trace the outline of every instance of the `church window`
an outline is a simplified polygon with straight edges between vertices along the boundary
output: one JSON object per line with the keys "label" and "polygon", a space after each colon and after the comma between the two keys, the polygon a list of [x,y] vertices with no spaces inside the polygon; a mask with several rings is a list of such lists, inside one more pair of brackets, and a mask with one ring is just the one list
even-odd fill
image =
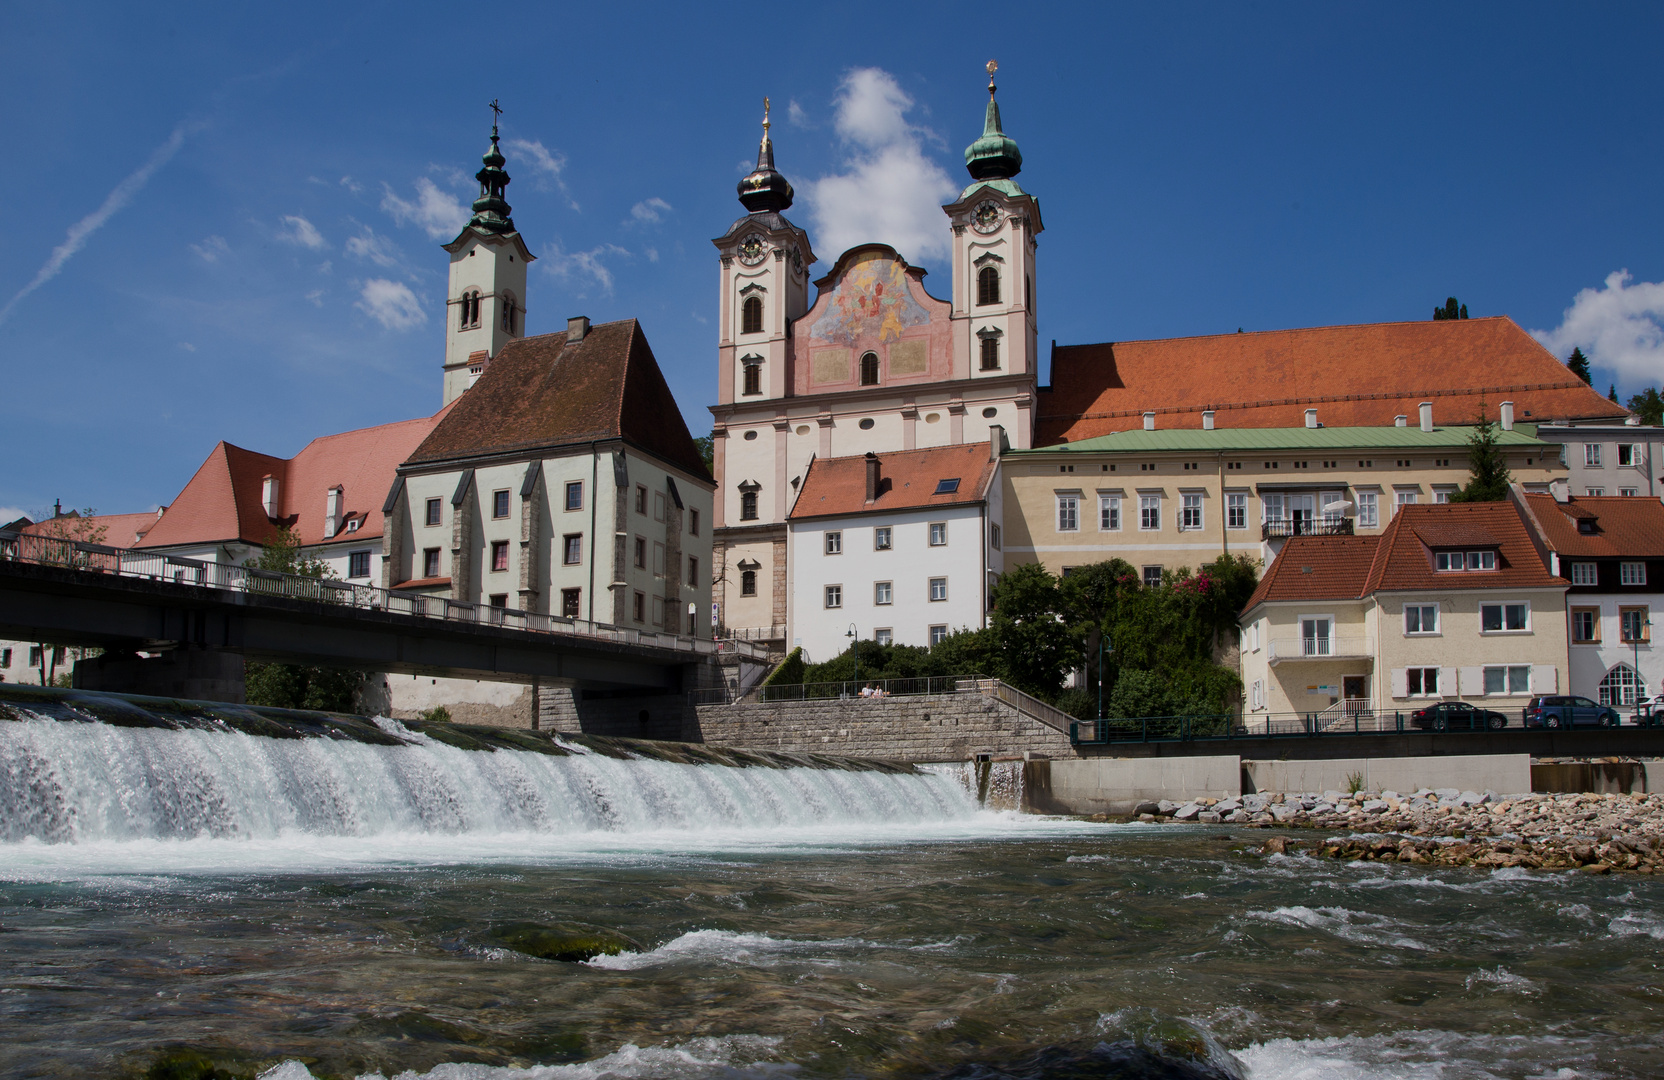
{"label": "church window", "polygon": [[998,337],[990,336],[981,338],[981,370],[998,370],[1000,366],[999,347]]}
{"label": "church window", "polygon": [[998,271],[995,267],[989,266],[983,268],[978,275],[978,305],[996,304],[1000,302],[1000,283]]}
{"label": "church window", "polygon": [[517,310],[515,298],[512,293],[505,292],[502,297],[501,330],[510,333],[516,332],[517,318]]}
{"label": "church window", "polygon": [[760,297],[753,296],[748,298],[744,302],[742,312],[742,333],[746,334],[759,333],[763,331],[763,305]]}
{"label": "church window", "polygon": [[741,572],[741,596],[757,596],[757,570],[748,569]]}
{"label": "church window", "polygon": [[760,377],[761,363],[756,363],[744,363],[743,368],[743,387],[742,394],[747,395],[761,395],[761,382]]}
{"label": "church window", "polygon": [[463,294],[459,308],[459,330],[478,328],[480,321],[480,293],[476,290],[470,290]]}
{"label": "church window", "polygon": [[742,492],[741,497],[741,520],[758,520],[758,503],[757,492]]}
{"label": "church window", "polygon": [[877,354],[873,352],[867,352],[861,356],[861,370],[860,379],[861,385],[877,385],[879,381],[879,362]]}

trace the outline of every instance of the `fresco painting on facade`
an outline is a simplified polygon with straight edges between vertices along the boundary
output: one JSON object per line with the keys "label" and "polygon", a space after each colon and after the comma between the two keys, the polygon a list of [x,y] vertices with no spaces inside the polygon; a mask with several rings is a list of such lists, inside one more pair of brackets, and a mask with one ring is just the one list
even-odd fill
{"label": "fresco painting on facade", "polygon": [[810,328],[810,339],[853,347],[874,339],[880,343],[901,339],[905,328],[928,324],[930,316],[910,294],[904,263],[875,252],[858,254],[832,291],[827,310]]}

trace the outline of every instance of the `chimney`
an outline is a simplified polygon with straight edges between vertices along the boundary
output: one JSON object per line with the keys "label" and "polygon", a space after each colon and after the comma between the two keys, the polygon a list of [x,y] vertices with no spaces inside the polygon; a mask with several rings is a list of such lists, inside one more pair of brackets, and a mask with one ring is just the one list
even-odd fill
{"label": "chimney", "polygon": [[1503,401],[1500,405],[1500,425],[1503,431],[1513,431],[1515,420],[1515,407],[1513,401]]}
{"label": "chimney", "polygon": [[1551,481],[1550,490],[1552,495],[1556,502],[1561,503],[1567,503],[1569,500],[1569,483],[1563,478]]}
{"label": "chimney", "polygon": [[1005,431],[1002,425],[994,424],[989,427],[990,442],[989,449],[989,461],[998,461],[1005,447]]}
{"label": "chimney", "polygon": [[1394,426],[1399,427],[1407,427],[1407,414],[1397,414],[1394,419]]}
{"label": "chimney", "polygon": [[1639,415],[1631,414],[1622,422],[1627,426],[1639,426],[1641,422]]}
{"label": "chimney", "polygon": [[268,474],[262,479],[262,504],[263,510],[268,519],[277,519],[280,515],[280,481],[275,476]]}
{"label": "chimney", "polygon": [[1202,414],[1202,422],[1203,430],[1215,430],[1215,410],[1204,410]]}
{"label": "chimney", "polygon": [[1421,402],[1419,406],[1420,418],[1420,427],[1422,431],[1430,433],[1434,431],[1433,414],[1433,402]]}
{"label": "chimney", "polygon": [[1317,418],[1317,410],[1314,408],[1305,410],[1305,427],[1309,429],[1314,429],[1319,426]]}
{"label": "chimney", "polygon": [[1142,413],[1143,419],[1143,430],[1152,431],[1156,429],[1156,424],[1155,419],[1156,415],[1154,411],[1146,411]]}
{"label": "chimney", "polygon": [[568,318],[567,344],[576,344],[583,341],[590,329],[590,320],[586,315]]}
{"label": "chimney", "polygon": [[328,490],[326,498],[326,508],[324,534],[326,538],[334,537],[339,531],[343,488],[338,485]]}
{"label": "chimney", "polygon": [[866,479],[866,501],[870,503],[877,499],[880,479],[880,462],[877,456],[871,452],[866,452],[865,457]]}

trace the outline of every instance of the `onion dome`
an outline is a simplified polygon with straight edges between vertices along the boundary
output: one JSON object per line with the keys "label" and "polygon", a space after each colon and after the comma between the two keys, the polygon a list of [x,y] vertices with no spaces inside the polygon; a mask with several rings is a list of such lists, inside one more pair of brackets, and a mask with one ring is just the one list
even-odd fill
{"label": "onion dome", "polygon": [[792,187],[785,177],[775,169],[771,141],[769,137],[769,99],[765,97],[765,111],[762,136],[756,169],[741,180],[737,187],[739,199],[748,211],[755,213],[767,211],[778,212],[791,207],[794,195]]}
{"label": "onion dome", "polygon": [[[480,196],[472,203],[473,215],[467,225],[494,233],[501,234],[516,231],[510,215],[512,209],[505,199],[505,188],[511,179],[502,166],[507,162],[500,150],[498,128],[494,122],[490,147],[483,157],[483,168],[475,175],[480,184]],[[497,108],[495,100],[492,104],[494,112]]]}
{"label": "onion dome", "polygon": [[997,69],[997,63],[991,59],[986,66],[989,76],[988,90],[990,98],[986,108],[984,133],[965,150],[966,168],[974,180],[1008,179],[1021,171],[1022,157],[1016,142],[1002,132],[1000,113],[995,94],[994,73]]}

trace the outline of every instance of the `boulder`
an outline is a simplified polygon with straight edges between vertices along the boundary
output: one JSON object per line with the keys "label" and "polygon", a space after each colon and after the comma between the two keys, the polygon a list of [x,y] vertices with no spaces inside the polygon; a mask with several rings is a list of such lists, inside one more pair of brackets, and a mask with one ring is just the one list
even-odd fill
{"label": "boulder", "polygon": [[585,962],[597,956],[646,951],[641,944],[624,934],[602,927],[581,923],[542,924],[519,922],[492,927],[491,937],[505,948],[542,959],[570,962]]}
{"label": "boulder", "polygon": [[1222,815],[1212,810],[1207,810],[1197,814],[1197,820],[1203,823],[1214,824],[1220,823],[1223,819]]}
{"label": "boulder", "polygon": [[1234,798],[1229,798],[1220,801],[1213,805],[1212,809],[1222,814],[1227,814],[1242,808],[1244,803]]}
{"label": "boulder", "polygon": [[1157,802],[1157,813],[1165,815],[1172,814],[1184,804],[1164,799]]}
{"label": "boulder", "polygon": [[1179,807],[1172,815],[1175,820],[1184,821],[1194,820],[1202,811],[1201,805],[1197,803],[1192,802]]}
{"label": "boulder", "polygon": [[1136,815],[1154,815],[1160,810],[1160,804],[1154,801],[1142,801],[1135,806],[1133,813]]}
{"label": "boulder", "polygon": [[1244,795],[1241,801],[1244,808],[1251,813],[1257,813],[1263,811],[1270,805],[1270,801],[1266,796],[1259,794]]}
{"label": "boulder", "polygon": [[1366,813],[1378,813],[1389,809],[1389,804],[1383,800],[1377,799],[1364,802],[1361,809]]}

